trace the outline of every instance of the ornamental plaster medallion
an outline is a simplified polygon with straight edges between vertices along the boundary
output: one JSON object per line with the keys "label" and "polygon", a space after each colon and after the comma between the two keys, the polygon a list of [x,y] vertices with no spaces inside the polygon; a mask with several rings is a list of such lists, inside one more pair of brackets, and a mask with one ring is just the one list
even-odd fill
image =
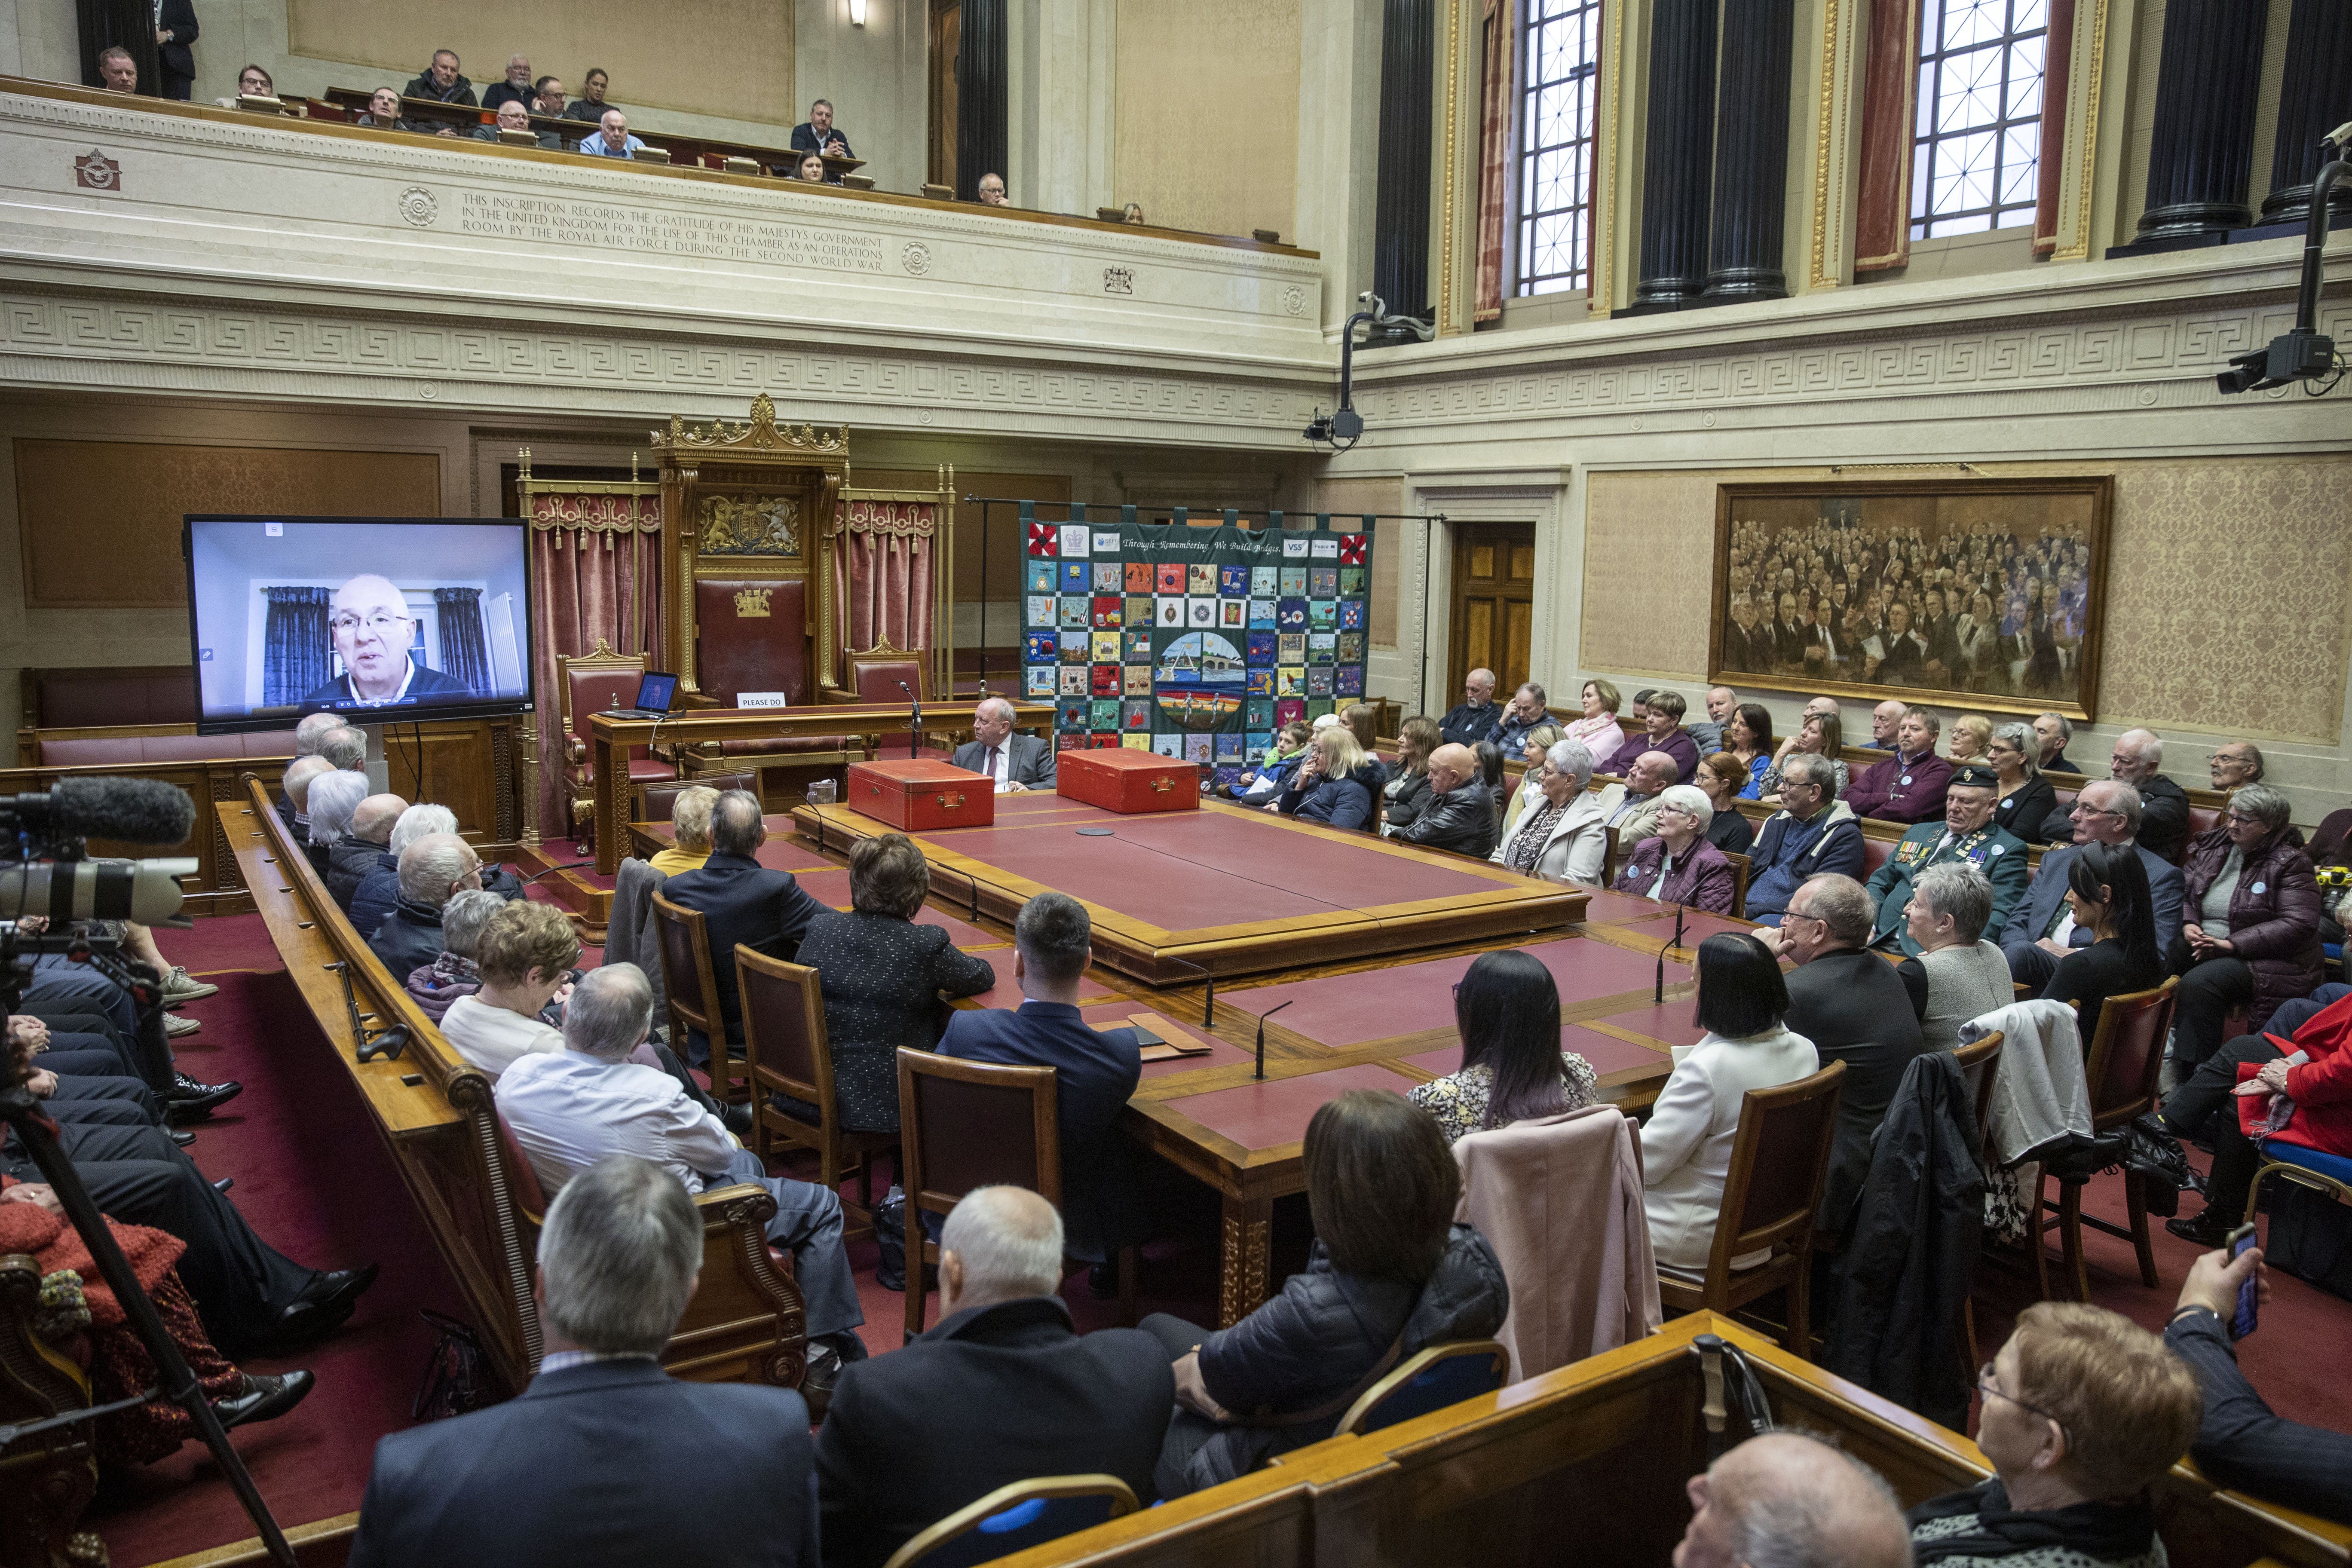
{"label": "ornamental plaster medallion", "polygon": [[80,188],[111,192],[121,190],[120,163],[95,148],[89,153],[74,160],[77,185]]}
{"label": "ornamental plaster medallion", "polygon": [[1306,298],[1303,289],[1297,286],[1292,286],[1284,289],[1281,298],[1282,308],[1286,314],[1295,317],[1303,315],[1306,309]]}
{"label": "ornamental plaster medallion", "polygon": [[400,216],[410,225],[419,227],[431,226],[437,215],[437,199],[430,191],[421,187],[410,186],[401,194],[397,204]]}
{"label": "ornamental plaster medallion", "polygon": [[909,242],[904,247],[901,256],[902,264],[906,271],[911,275],[919,277],[928,274],[931,265],[931,256],[927,247],[919,242]]}

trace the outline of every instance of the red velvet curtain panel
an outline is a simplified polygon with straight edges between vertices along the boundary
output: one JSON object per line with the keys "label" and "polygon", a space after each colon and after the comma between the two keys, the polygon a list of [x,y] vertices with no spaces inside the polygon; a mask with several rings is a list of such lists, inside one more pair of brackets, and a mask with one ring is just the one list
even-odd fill
{"label": "red velvet curtain panel", "polygon": [[562,797],[564,763],[558,658],[593,652],[600,640],[616,653],[654,654],[661,645],[660,507],[658,497],[583,493],[536,493],[531,498],[530,570],[532,577],[534,683],[540,759],[538,819],[541,832],[552,836],[567,832],[569,818]]}
{"label": "red velvet curtain panel", "polygon": [[2043,111],[2040,131],[2037,202],[2032,246],[2036,254],[2047,254],[2056,248],[2058,215],[2063,190],[2066,125],[2076,9],[2075,0],[2049,0],[2042,89]]}
{"label": "red velvet curtain panel", "polygon": [[1857,192],[1854,269],[1857,273],[1904,267],[1908,261],[1912,174],[1920,25],[1920,0],[1871,0],[1866,20],[1861,159]]}
{"label": "red velvet curtain panel", "polygon": [[1496,321],[1502,315],[1511,157],[1510,133],[1515,102],[1512,68],[1515,57],[1512,0],[1486,0],[1482,69],[1480,177],[1473,317],[1475,321]]}
{"label": "red velvet curtain panel", "polygon": [[845,649],[866,651],[885,641],[896,648],[929,650],[934,645],[936,587],[933,574],[939,511],[935,503],[855,499],[843,502],[841,516],[842,548],[836,556],[836,587],[842,606],[841,634]]}

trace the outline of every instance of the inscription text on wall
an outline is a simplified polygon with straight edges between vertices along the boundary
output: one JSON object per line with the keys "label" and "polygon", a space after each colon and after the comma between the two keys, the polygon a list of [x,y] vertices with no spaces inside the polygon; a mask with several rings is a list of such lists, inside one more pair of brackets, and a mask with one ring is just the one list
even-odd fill
{"label": "inscription text on wall", "polygon": [[466,191],[457,216],[459,233],[488,238],[639,251],[662,255],[852,271],[879,271],[886,257],[882,241],[872,236],[814,229],[796,225],[709,215],[676,213],[600,202],[492,195]]}

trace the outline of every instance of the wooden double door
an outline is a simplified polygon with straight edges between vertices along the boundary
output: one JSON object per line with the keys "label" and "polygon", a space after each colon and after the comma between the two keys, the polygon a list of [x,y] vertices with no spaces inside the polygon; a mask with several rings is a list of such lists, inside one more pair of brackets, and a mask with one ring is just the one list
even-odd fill
{"label": "wooden double door", "polygon": [[1464,521],[1452,524],[1454,542],[1448,675],[1443,704],[1454,703],[1470,669],[1483,668],[1495,672],[1498,700],[1505,700],[1530,678],[1532,619],[1536,569],[1535,524],[1531,521]]}

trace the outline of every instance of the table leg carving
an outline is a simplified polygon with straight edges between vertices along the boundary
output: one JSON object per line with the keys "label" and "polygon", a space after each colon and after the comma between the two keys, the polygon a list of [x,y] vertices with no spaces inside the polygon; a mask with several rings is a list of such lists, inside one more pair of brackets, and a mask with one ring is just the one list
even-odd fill
{"label": "table leg carving", "polygon": [[1267,1292],[1272,1205],[1268,1199],[1244,1200],[1227,1195],[1223,1201],[1218,1328],[1231,1327],[1265,1300]]}
{"label": "table leg carving", "polygon": [[626,793],[626,749],[617,749],[600,737],[593,743],[594,783],[597,805],[594,826],[596,868],[601,874],[609,876],[616,872],[622,857],[622,838]]}

